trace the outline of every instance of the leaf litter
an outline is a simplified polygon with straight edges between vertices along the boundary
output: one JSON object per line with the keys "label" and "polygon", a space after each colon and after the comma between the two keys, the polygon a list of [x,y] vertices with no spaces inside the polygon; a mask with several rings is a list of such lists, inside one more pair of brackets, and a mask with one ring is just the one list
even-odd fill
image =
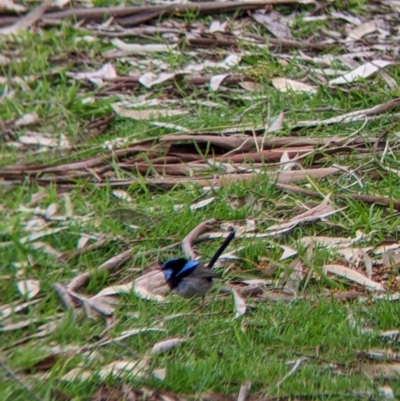
{"label": "leaf litter", "polygon": [[[342,175],[343,171],[330,164],[326,155],[341,156],[350,152],[371,156],[397,144],[395,140],[381,141],[373,136],[343,135],[332,137],[311,137],[295,135],[296,129],[335,124],[340,131],[347,124],[387,117],[387,112],[398,109],[399,98],[370,107],[309,121],[290,121],[282,110],[272,126],[238,126],[200,130],[191,130],[173,123],[152,121],[191,112],[178,97],[176,86],[225,93],[233,97],[236,90],[242,97],[258,87],[241,62],[246,53],[239,50],[238,43],[243,40],[261,50],[266,48],[264,36],[247,33],[240,24],[253,20],[265,26],[272,35],[268,45],[277,59],[289,61],[294,57],[289,51],[298,49],[299,68],[308,68],[311,73],[302,79],[297,76],[274,76],[269,82],[276,90],[298,92],[314,95],[322,84],[350,87],[381,73],[389,86],[394,84],[389,68],[394,62],[392,55],[396,47],[384,41],[385,31],[378,19],[363,21],[353,15],[334,12],[330,15],[310,16],[304,18],[339,18],[346,21],[346,29],[342,35],[329,30],[321,41],[293,39],[290,18],[284,18],[275,10],[266,13],[262,3],[212,4],[200,3],[194,7],[204,13],[245,10],[249,13],[240,22],[235,19],[223,23],[215,20],[210,25],[184,26],[173,14],[187,9],[188,5],[178,4],[174,10],[164,5],[150,9],[129,7],[115,11],[114,19],[104,24],[99,21],[112,10],[95,10],[92,16],[74,7],[51,12],[49,20],[46,9],[49,5],[45,3],[22,17],[11,16],[2,33],[7,34],[39,24],[41,26],[73,17],[80,21],[78,29],[89,30],[93,38],[111,38],[109,43],[116,48],[102,54],[103,67],[87,71],[85,65],[66,73],[69,78],[83,83],[82,91],[95,88],[94,101],[113,96],[119,99],[111,105],[114,111],[121,119],[146,120],[183,133],[141,140],[103,144],[104,152],[98,157],[89,157],[71,162],[16,164],[2,167],[0,171],[0,185],[14,185],[22,183],[28,178],[42,186],[56,185],[61,190],[68,191],[74,187],[77,177],[100,188],[104,182],[114,188],[125,188],[142,181],[149,187],[170,188],[191,183],[217,190],[230,182],[239,182],[264,175],[260,169],[267,167],[267,175],[276,182],[276,187],[293,194],[300,187],[286,185],[290,183],[307,183],[327,177]],[[395,298],[397,287],[395,283],[388,284],[388,272],[399,265],[396,240],[392,245],[379,245],[375,248],[358,246],[364,235],[353,238],[316,236],[298,240],[303,246],[312,243],[332,249],[339,258],[321,268],[324,274],[364,295],[368,291],[376,293],[375,300],[387,292]],[[105,317],[114,317],[114,308],[102,305],[108,298],[128,291],[149,302],[167,302],[165,281],[159,271],[150,271],[136,277],[132,282],[107,287],[92,297],[75,291],[86,284],[89,273],[85,272],[65,286],[65,294],[72,309],[87,305]],[[240,285],[228,282],[234,301],[236,317],[245,317],[247,296],[266,302],[280,300],[291,302],[300,292],[301,285],[310,273],[309,268],[300,258],[293,261],[282,280],[279,291],[270,288],[270,280],[243,279]],[[19,153],[36,146],[42,151],[56,149],[64,152],[73,148],[66,136],[34,131],[18,132],[26,127],[42,123],[31,113],[1,125],[2,131],[6,132],[7,146],[16,147]],[[248,231],[238,226],[239,238],[260,238],[277,236],[298,226],[319,221],[328,225],[330,216],[345,211],[334,207],[326,195],[320,204],[262,230],[255,222]],[[63,217],[53,204],[40,212],[41,220],[31,221],[28,230],[36,231],[19,239],[21,244],[31,243],[45,248],[38,240],[65,230],[68,219],[84,221],[84,216],[75,216],[70,206]],[[181,33],[193,54],[188,56],[189,63],[179,71],[170,71],[167,64],[144,59],[151,53],[178,53],[182,48]],[[98,372],[103,377],[131,372],[140,375],[148,368],[143,361],[117,360],[102,367]],[[398,374],[396,365],[377,364],[361,366],[361,371],[372,377],[393,377]],[[41,290],[39,281],[25,278],[17,286],[24,299],[34,298]],[[40,299],[29,302],[19,302],[1,307],[3,319],[34,306]],[[139,87],[151,95],[159,88],[168,92],[169,101],[140,100],[133,94]],[[138,73],[124,76],[117,73],[109,58],[122,60],[138,68]],[[127,252],[123,252],[99,267],[111,271],[134,257]],[[386,197],[363,197],[356,193],[348,193],[348,198],[364,202],[398,206]],[[91,378],[94,372],[78,367],[63,376],[63,380],[73,380],[77,377]],[[187,340],[171,338],[153,345],[164,352]],[[342,69],[333,69],[330,55],[318,53],[335,46]],[[214,196],[190,205],[192,213],[204,208],[216,201]],[[298,254],[298,249],[282,245],[281,262]],[[55,329],[54,325],[20,341],[25,342],[49,334]],[[19,83],[15,80],[9,83],[13,87],[20,85],[29,90],[33,77],[25,77]],[[297,359],[289,373],[278,382],[277,386],[298,370],[304,359]],[[155,43],[131,43],[118,37],[148,38]],[[27,327],[27,320],[22,320],[13,327],[9,322],[3,329],[13,330]],[[222,230],[208,232],[203,239],[219,238],[227,233]],[[251,384],[245,382],[238,397],[245,400]],[[242,256],[239,248],[236,255],[228,261],[236,265]],[[123,201],[132,202],[128,193],[116,192]],[[113,339],[119,341],[138,332],[134,330]],[[4,7],[21,12],[25,10],[7,2]],[[284,118],[290,134],[281,136]],[[148,109],[132,110],[126,101]],[[82,243],[78,248],[88,252],[94,249]],[[384,16],[387,31],[391,29],[390,18]],[[217,59],[212,51],[215,47],[222,51]],[[210,148],[205,156],[198,153],[206,146]],[[60,255],[47,244],[49,254]],[[208,102],[203,92],[198,102]],[[243,296],[243,285],[252,290]],[[53,228],[46,227],[47,220],[55,223]],[[158,377],[165,377],[165,371],[159,369]],[[111,159],[117,170],[108,167]],[[195,249],[191,248],[188,255],[196,255]],[[137,19],[124,19],[134,13]],[[157,42],[160,33],[164,43]],[[108,345],[111,339],[98,344]],[[105,244],[99,239],[99,248]],[[319,68],[310,67],[311,62]],[[301,4],[313,2],[292,2]]]}

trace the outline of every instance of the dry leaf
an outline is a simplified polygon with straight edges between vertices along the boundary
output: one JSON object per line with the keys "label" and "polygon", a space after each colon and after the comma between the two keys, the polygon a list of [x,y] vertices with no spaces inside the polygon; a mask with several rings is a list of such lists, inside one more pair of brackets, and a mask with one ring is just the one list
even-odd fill
{"label": "dry leaf", "polygon": [[152,372],[153,377],[161,381],[164,381],[166,377],[167,373],[167,370],[164,368],[157,368],[159,369],[154,369]]}
{"label": "dry leaf", "polygon": [[366,63],[352,71],[342,76],[329,81],[328,85],[338,85],[351,83],[361,78],[367,78],[381,69],[393,63],[385,60],[374,60]]}
{"label": "dry leaf", "polygon": [[168,117],[185,114],[189,112],[185,110],[162,109],[140,110],[131,110],[123,108],[119,103],[115,103],[111,105],[111,106],[116,113],[120,116],[125,118],[129,118],[137,120],[146,120],[151,118]]}
{"label": "dry leaf", "polygon": [[234,298],[235,310],[235,314],[234,319],[235,319],[245,314],[247,309],[246,301],[233,289],[232,288],[232,293]]}
{"label": "dry leaf", "polygon": [[284,260],[296,255],[297,255],[298,251],[291,248],[287,246],[281,245],[278,246],[284,251],[279,260]]}
{"label": "dry leaf", "polygon": [[33,113],[26,114],[14,122],[14,126],[20,128],[20,127],[24,127],[35,124],[39,123],[39,118],[37,114],[38,113],[33,112]]}
{"label": "dry leaf", "polygon": [[278,132],[282,130],[283,126],[283,120],[284,114],[282,110],[277,117],[269,127],[268,127],[266,132],[269,133]]}
{"label": "dry leaf", "polygon": [[77,380],[84,381],[88,380],[94,376],[93,372],[89,370],[86,370],[82,367],[77,367],[71,370],[60,378],[61,380],[69,382],[75,381]]}
{"label": "dry leaf", "polygon": [[126,191],[122,190],[117,189],[119,190],[114,190],[111,192],[113,196],[114,196],[119,199],[123,200],[127,202],[133,202],[133,199]]}
{"label": "dry leaf", "polygon": [[253,13],[251,16],[254,20],[266,27],[268,31],[272,33],[276,38],[281,39],[289,39],[292,37],[291,32],[288,26],[282,22],[284,19],[282,15],[278,11],[272,10],[264,14],[260,12]]}
{"label": "dry leaf", "polygon": [[117,78],[117,74],[114,68],[111,63],[107,63],[102,67],[98,70],[94,72],[76,72],[78,73],[71,72],[67,72],[66,75],[78,80],[88,80],[97,85],[102,85],[104,80],[112,79]]}
{"label": "dry leaf", "polygon": [[329,216],[337,212],[329,203],[330,194],[321,202],[321,204],[293,218],[287,222],[270,226],[267,231],[272,233],[270,235],[274,235],[288,231],[295,227],[297,225],[301,223],[313,221]]}
{"label": "dry leaf", "polygon": [[[71,144],[67,138],[64,134],[59,134],[57,135],[32,131],[27,131],[23,135],[18,136],[18,142],[24,145],[29,146],[40,146],[46,148],[67,149],[71,149]],[[8,144],[14,144],[12,142]]]}
{"label": "dry leaf", "polygon": [[366,374],[374,379],[398,379],[400,372],[400,363],[393,363],[391,364],[362,364],[359,368],[361,373],[365,373]]}
{"label": "dry leaf", "polygon": [[211,197],[211,198],[204,199],[204,200],[190,206],[190,210],[197,210],[205,207],[210,204],[210,203],[214,201],[215,197]]}
{"label": "dry leaf", "polygon": [[210,78],[210,86],[211,90],[216,91],[217,91],[220,86],[222,83],[230,74],[218,74],[220,75],[215,75]]}
{"label": "dry leaf", "polygon": [[225,30],[227,26],[227,21],[226,21],[222,23],[219,21],[215,20],[211,22],[209,27],[208,30],[210,33],[221,32],[225,32]]}
{"label": "dry leaf", "polygon": [[[111,40],[111,43],[120,50],[124,51],[126,55],[127,54],[139,54],[148,53],[167,52],[174,49],[178,44],[171,45],[157,44],[144,44],[146,45],[138,44],[134,44],[126,43],[117,38]],[[104,55],[107,57],[115,53],[113,51],[112,52],[108,52]]]}
{"label": "dry leaf", "polygon": [[185,342],[188,340],[183,338],[177,337],[174,338],[172,338],[165,340],[161,341],[155,344],[154,345],[149,353],[152,354],[167,352],[174,348],[180,344]]}
{"label": "dry leaf", "polygon": [[144,377],[148,375],[146,374],[147,364],[143,360],[139,361],[115,361],[104,367],[98,372],[101,378],[105,379],[110,376],[118,377],[124,374],[129,374],[130,377]]}
{"label": "dry leaf", "polygon": [[287,293],[296,295],[299,289],[301,282],[304,278],[303,265],[300,259],[296,259],[289,266],[292,271],[286,283],[283,288],[283,291],[287,292]]}
{"label": "dry leaf", "polygon": [[284,78],[275,78],[271,80],[274,87],[282,92],[286,92],[290,91],[297,92],[305,92],[310,94],[314,94],[317,93],[317,89],[316,89],[309,85],[296,81]]}
{"label": "dry leaf", "polygon": [[346,40],[346,42],[350,42],[359,40],[364,36],[368,34],[373,33],[377,28],[375,22],[371,21],[372,22],[367,22],[363,24],[358,26],[354,29],[350,31]]}
{"label": "dry leaf", "polygon": [[369,290],[374,291],[385,291],[382,285],[371,280],[359,273],[353,270],[341,265],[325,265],[322,269],[324,273],[329,273],[337,275],[348,279],[364,287]]}
{"label": "dry leaf", "polygon": [[378,391],[379,399],[383,401],[390,401],[395,400],[395,398],[393,390],[390,386],[386,385],[378,388]]}
{"label": "dry leaf", "polygon": [[144,86],[149,89],[155,85],[162,83],[166,81],[174,79],[176,75],[175,73],[162,73],[158,75],[155,74],[150,72],[150,73],[143,74],[143,75],[139,77],[139,82]]}
{"label": "dry leaf", "polygon": [[28,279],[28,280],[21,281],[17,283],[17,286],[19,291],[22,295],[26,296],[27,299],[31,299],[35,297],[40,291],[40,282],[37,280]]}
{"label": "dry leaf", "polygon": [[245,383],[241,385],[237,401],[246,401],[248,397],[250,389],[251,389],[251,383],[250,381],[246,381]]}

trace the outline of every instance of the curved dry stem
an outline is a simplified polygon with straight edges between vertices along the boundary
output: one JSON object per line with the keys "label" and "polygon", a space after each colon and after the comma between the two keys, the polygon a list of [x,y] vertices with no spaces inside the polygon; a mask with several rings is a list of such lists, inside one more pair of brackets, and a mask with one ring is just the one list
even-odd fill
{"label": "curved dry stem", "polygon": [[188,258],[193,260],[197,257],[196,253],[193,248],[193,244],[196,242],[198,237],[208,231],[214,228],[216,221],[214,218],[203,222],[195,228],[183,239],[181,247],[183,252]]}

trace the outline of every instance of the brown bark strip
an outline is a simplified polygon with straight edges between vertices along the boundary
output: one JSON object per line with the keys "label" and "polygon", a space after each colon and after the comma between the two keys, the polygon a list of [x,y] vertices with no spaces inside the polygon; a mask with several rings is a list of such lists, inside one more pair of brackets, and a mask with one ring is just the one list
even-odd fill
{"label": "brown bark strip", "polygon": [[15,34],[22,29],[25,29],[30,27],[34,24],[41,19],[46,10],[50,8],[53,0],[44,0],[39,6],[35,8],[23,17],[19,19],[11,26],[0,29],[0,35],[4,35]]}
{"label": "brown bark strip", "polygon": [[[388,207],[392,205],[395,210],[400,211],[400,201],[392,200],[386,197],[374,196],[358,194],[345,194],[347,195],[339,194],[335,194],[336,197],[342,200],[347,200],[349,199],[362,202],[369,205],[376,204]],[[279,183],[275,184],[278,189],[283,191],[287,191],[304,196],[319,198],[322,196],[318,192],[301,188],[301,187]]]}
{"label": "brown bark strip", "polygon": [[197,12],[201,15],[215,14],[264,8],[265,5],[289,4],[298,3],[298,0],[262,0],[264,1],[246,2],[240,2],[230,1],[222,3],[220,2],[213,3],[209,2],[192,3],[155,6],[107,7],[95,7],[90,9],[84,8],[69,9],[57,12],[50,12],[45,14],[45,17],[53,20],[58,19],[72,18],[90,20],[100,20],[104,18],[115,17],[125,17],[133,14],[148,13],[153,13],[158,12],[157,16],[160,15],[168,17],[174,14],[180,14],[188,12]]}

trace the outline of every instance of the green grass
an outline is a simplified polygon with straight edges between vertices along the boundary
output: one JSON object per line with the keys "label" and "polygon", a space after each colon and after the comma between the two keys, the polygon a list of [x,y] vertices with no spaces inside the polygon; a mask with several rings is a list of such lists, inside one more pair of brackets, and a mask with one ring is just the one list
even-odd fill
{"label": "green grass", "polygon": [[[359,229],[370,236],[362,245],[375,245],[388,238],[396,239],[400,220],[394,210],[352,201],[334,201],[343,210],[324,221],[301,226],[279,239],[237,239],[229,249],[246,248],[238,253],[243,259],[232,263],[216,286],[218,291],[226,281],[248,278],[273,279],[276,285],[282,285],[281,273],[287,271],[288,261],[279,261],[281,243],[295,248],[312,274],[301,285],[301,298],[289,303],[248,300],[249,313],[236,320],[232,296],[218,297],[215,290],[210,296],[211,301],[199,309],[198,304],[170,296],[167,303],[160,304],[140,299],[132,293],[121,295],[115,315],[116,325],[110,328],[109,335],[114,338],[127,329],[157,327],[165,331],[144,332],[98,348],[57,358],[46,379],[35,376],[35,365],[56,346],[83,346],[96,343],[107,326],[103,318],[91,319],[68,312],[51,286],[55,283],[67,283],[80,273],[91,271],[90,281],[81,293],[95,294],[107,286],[130,282],[136,273],[150,264],[181,253],[179,249],[162,252],[159,248],[181,240],[202,221],[212,218],[239,225],[247,218],[256,218],[261,232],[281,219],[288,219],[302,212],[309,198],[281,193],[268,178],[258,178],[246,183],[228,185],[209,195],[217,197],[207,208],[192,211],[187,207],[179,211],[173,210],[176,204],[186,205],[209,196],[193,184],[163,192],[137,184],[126,189],[134,202],[128,203],[114,197],[110,188],[101,188],[82,182],[69,193],[75,216],[92,216],[88,221],[71,219],[62,231],[41,239],[59,252],[73,251],[83,234],[113,236],[105,246],[61,264],[42,250],[20,242],[29,232],[24,228],[33,215],[19,209],[28,204],[33,194],[43,190],[45,197],[34,206],[44,209],[56,202],[59,214],[65,214],[65,201],[55,187],[40,189],[33,183],[0,188],[0,240],[9,245],[0,247],[0,305],[22,300],[15,283],[23,279],[37,279],[41,282],[40,302],[21,313],[14,313],[5,323],[28,319],[36,319],[28,328],[2,333],[2,362],[42,400],[56,400],[55,389],[75,400],[87,400],[100,385],[119,386],[124,383],[139,389],[145,387],[200,398],[202,393],[213,391],[235,396],[245,381],[252,381],[251,395],[292,399],[379,399],[378,388],[385,383],[390,384],[396,396],[400,396],[400,386],[397,380],[372,379],[356,369],[360,362],[358,351],[376,348],[398,350],[398,344],[381,338],[378,331],[399,328],[400,305],[395,302],[340,303],[325,295],[324,289],[349,290],[348,281],[318,275],[323,264],[343,261],[335,252],[315,246],[311,256],[298,242],[302,237],[316,235],[353,237]],[[149,122],[115,118],[106,132],[92,139],[83,127],[95,118],[108,115],[116,97],[104,98],[90,104],[81,101],[95,93],[95,89],[68,78],[67,71],[96,70],[104,64],[101,52],[111,49],[105,38],[92,42],[76,41],[83,34],[65,24],[58,29],[41,30],[38,34],[25,33],[0,43],[1,53],[10,56],[15,53],[24,59],[1,67],[1,75],[11,78],[37,75],[24,91],[18,84],[10,84],[16,96],[2,101],[0,117],[4,122],[36,111],[41,123],[32,130],[66,134],[76,148],[70,153],[21,151],[10,148],[4,140],[0,142],[0,166],[22,163],[44,163],[79,160],[100,155],[104,141],[119,137],[138,139],[167,134],[169,130],[152,126]],[[295,58],[283,66],[270,50],[247,46],[242,49],[249,51],[236,71],[250,73],[260,84],[255,95],[266,98],[265,104],[249,109],[257,100],[247,100],[239,93],[210,92],[207,88],[181,88],[178,103],[191,111],[187,116],[161,119],[194,130],[249,122],[256,127],[285,110],[285,128],[276,135],[290,135],[288,126],[302,120],[331,117],[340,113],[371,107],[398,96],[398,90],[390,90],[378,75],[343,90],[320,86],[315,96],[293,93],[283,94],[272,88],[270,79],[280,76],[301,80],[310,64]],[[64,382],[60,377],[79,365],[95,371],[116,360],[140,360],[156,342],[176,336],[188,339],[170,352],[150,356],[150,368],[167,368],[164,382],[152,377],[101,378],[96,373],[87,381]],[[349,189],[359,193],[400,198],[400,178],[396,173],[383,171],[379,153],[375,159],[350,153],[340,160],[334,155],[327,155],[322,167],[334,164],[356,168],[364,166],[358,173],[364,185]],[[153,249],[153,255],[136,258],[117,273],[96,272],[97,266],[130,247],[134,254]],[[349,136],[363,125],[358,123],[302,129],[294,133],[300,136]],[[354,177],[338,174],[308,185],[324,194],[346,192],[343,188],[354,182]],[[1,371],[0,398],[6,400],[25,400],[29,396],[16,380]],[[369,122],[358,135],[377,137],[390,128],[389,139],[400,128],[388,117]],[[124,223],[140,226],[135,230],[110,215],[120,207],[134,209],[150,218],[150,223],[135,218]],[[34,339],[18,346],[11,344],[37,332],[37,327],[59,315],[56,329],[43,339]],[[259,213],[243,207],[234,208],[226,201],[230,197],[243,197],[251,194],[263,207]],[[325,21],[306,25],[300,16],[293,29],[297,38],[308,37],[325,25]],[[186,65],[188,58],[183,54],[156,55],[174,70]],[[206,261],[218,245],[215,240],[197,244],[201,254]],[[396,152],[388,152],[383,162],[384,166],[399,170]],[[196,99],[215,102],[223,106],[215,109],[188,103]],[[112,62],[120,74],[127,74],[135,68],[120,61]],[[297,371],[280,383],[300,358],[306,358]],[[265,272],[270,261],[280,266],[272,277]],[[400,83],[398,67],[392,66],[386,71]],[[354,11],[362,7],[362,1],[349,2]],[[149,97],[156,98],[164,93],[156,88]],[[195,15],[185,15],[186,23],[195,21]],[[213,55],[219,61],[225,56],[217,50]],[[56,228],[60,223],[47,221],[48,228]],[[150,93],[140,87],[134,95]],[[120,177],[133,176],[119,170]],[[345,8],[345,2],[335,4],[340,9]],[[315,111],[330,106],[330,111]],[[379,179],[371,171],[380,173]]]}

